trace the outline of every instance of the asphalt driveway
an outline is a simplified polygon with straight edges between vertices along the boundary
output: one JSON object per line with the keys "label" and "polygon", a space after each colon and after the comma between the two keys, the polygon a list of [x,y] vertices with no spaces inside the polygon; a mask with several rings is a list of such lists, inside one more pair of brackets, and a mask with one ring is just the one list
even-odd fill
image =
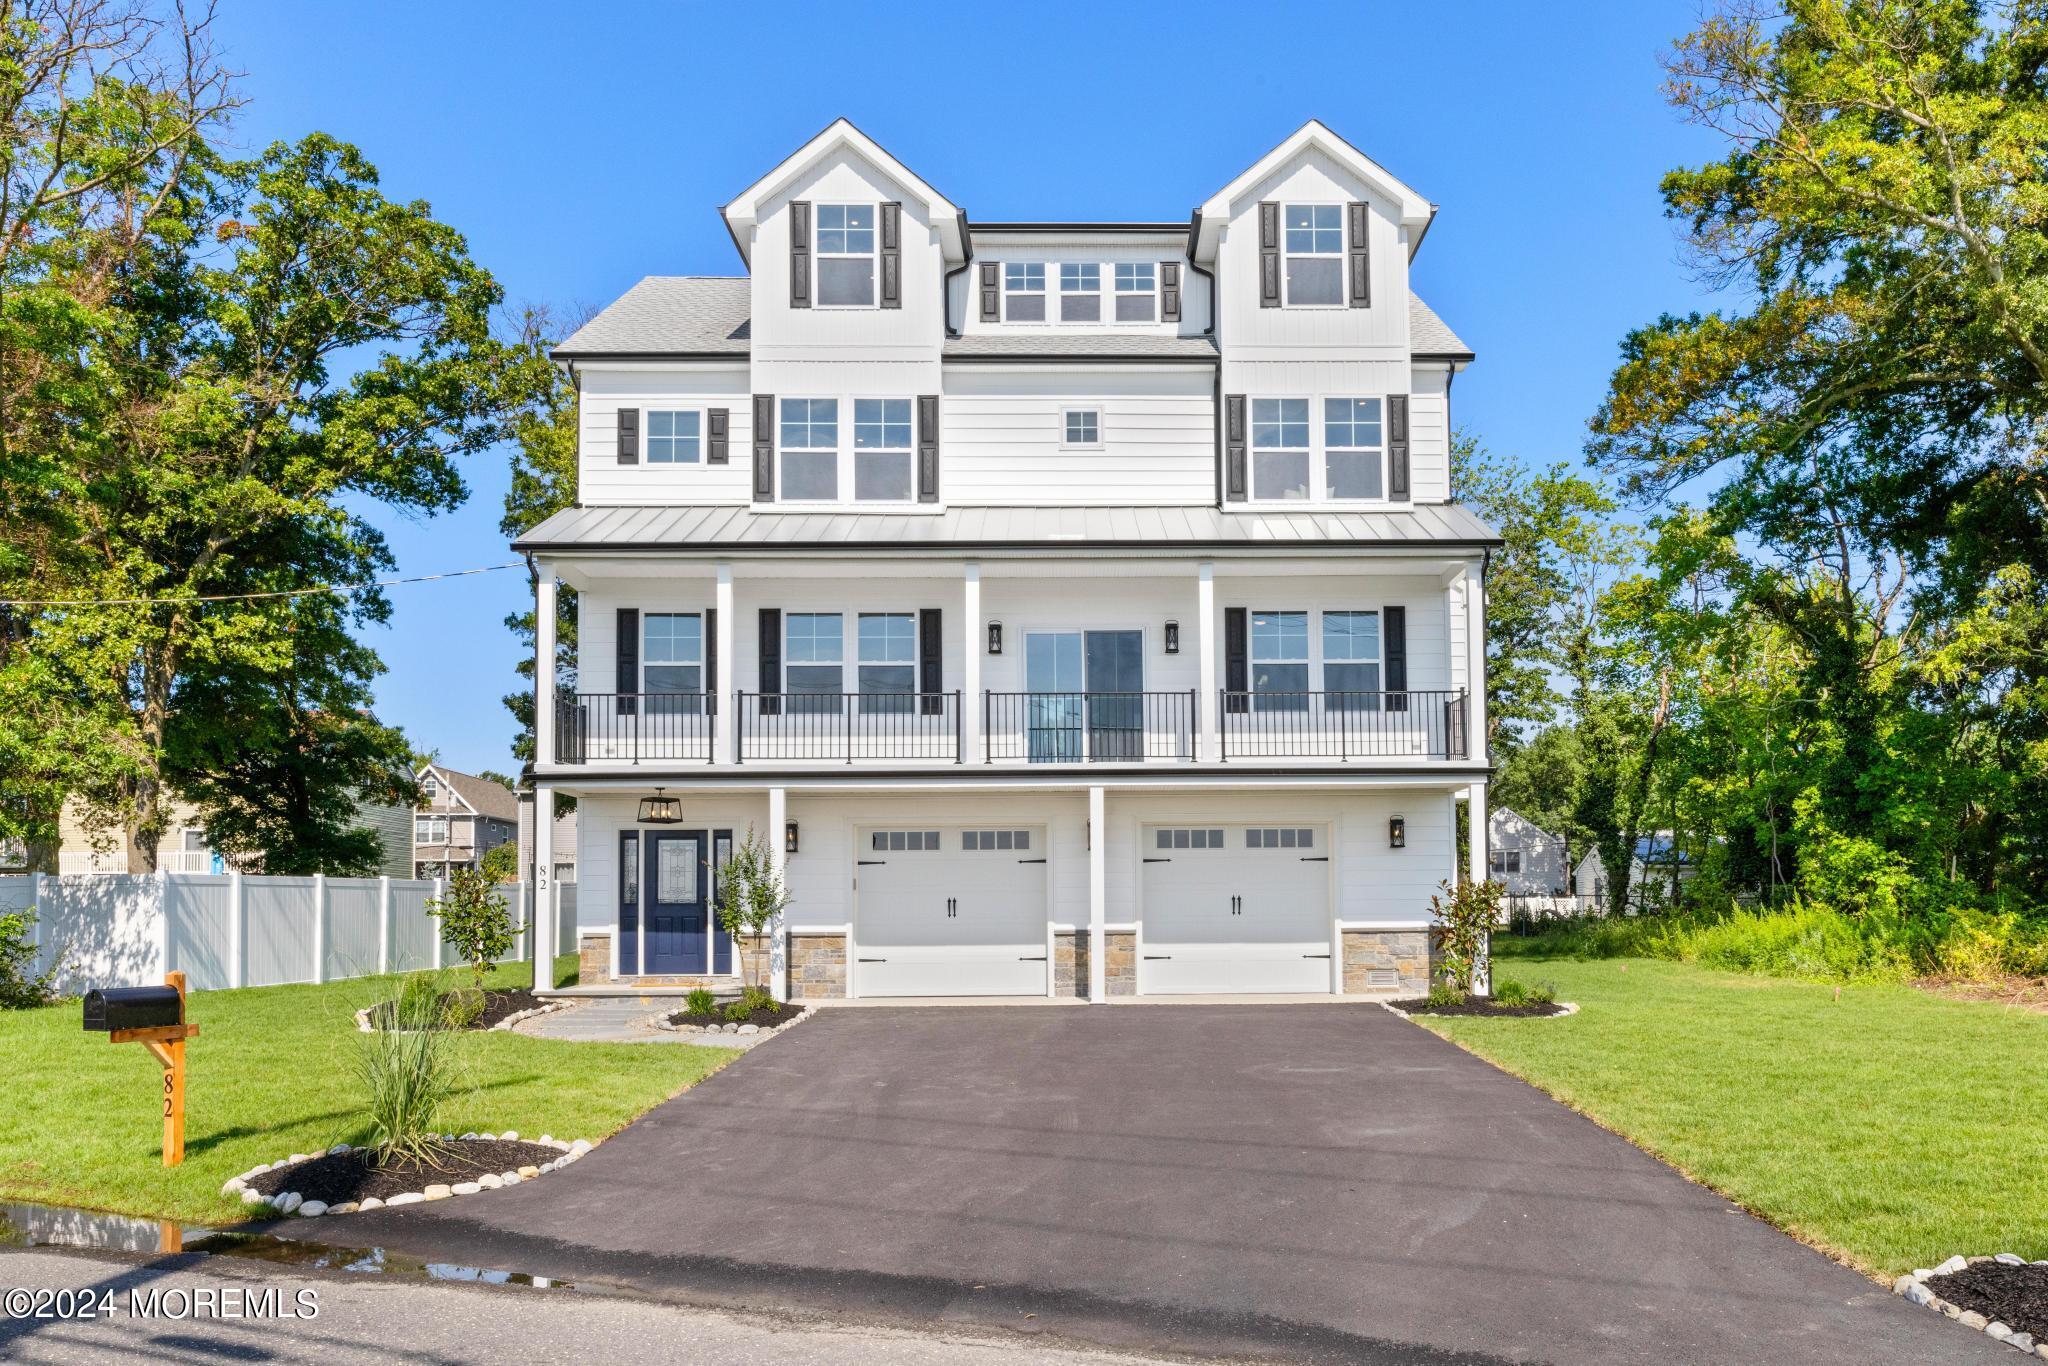
{"label": "asphalt driveway", "polygon": [[1517,1080],[1374,1006],[1252,1006],[826,1010],[648,1115],[568,1170],[502,1193],[280,1228],[291,1235],[381,1244],[439,1260],[533,1272],[682,1299],[1014,1328],[1147,1349],[1312,1360],[1638,1362],[2005,1362],[2011,1350],[1909,1305],[1744,1213]]}

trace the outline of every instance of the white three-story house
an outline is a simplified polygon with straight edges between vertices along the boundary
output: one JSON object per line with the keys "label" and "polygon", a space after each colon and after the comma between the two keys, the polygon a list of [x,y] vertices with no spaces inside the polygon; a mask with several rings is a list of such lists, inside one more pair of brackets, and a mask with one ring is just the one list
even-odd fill
{"label": "white three-story house", "polygon": [[981,223],[843,120],[742,191],[723,210],[745,277],[647,277],[558,348],[580,391],[579,501],[518,541],[537,567],[540,659],[551,659],[558,584],[576,589],[580,646],[574,693],[540,677],[536,787],[578,798],[581,917],[612,924],[586,944],[585,980],[730,983],[739,965],[714,916],[720,864],[751,829],[768,842],[792,898],[771,952],[774,990],[794,998],[1408,992],[1426,986],[1430,894],[1458,874],[1458,803],[1469,803],[1469,876],[1485,878],[1484,577],[1495,533],[1450,499],[1450,389],[1472,354],[1407,284],[1434,206],[1318,123],[1309,123],[1178,222]]}

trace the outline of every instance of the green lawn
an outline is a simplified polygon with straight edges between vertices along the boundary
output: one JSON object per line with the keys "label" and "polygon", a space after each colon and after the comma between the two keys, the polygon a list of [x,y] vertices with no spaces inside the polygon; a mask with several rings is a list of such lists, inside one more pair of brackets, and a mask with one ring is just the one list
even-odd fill
{"label": "green lawn", "polygon": [[1506,945],[1496,975],[1557,982],[1560,999],[1581,1003],[1579,1015],[1559,1020],[1437,1019],[1427,1026],[1541,1088],[1738,1203],[1872,1274],[1887,1277],[1960,1253],[2048,1257],[2048,1043],[2048,1016],[1991,1004],[1947,1000],[1901,986],[1834,987],[1722,973],[1671,962],[1643,960],[1573,961],[1520,955]]}
{"label": "green lawn", "polygon": [[[83,1033],[77,1000],[33,1012],[0,1012],[0,1197],[207,1223],[239,1217],[240,1203],[217,1195],[223,1181],[257,1164],[366,1137],[355,1071],[357,1040],[352,1011],[391,994],[390,983],[365,979],[322,986],[292,986],[196,993],[187,1012],[204,1032],[188,1046],[187,1157],[176,1170],[161,1167],[161,1071],[143,1047]],[[599,1045],[553,1041],[497,1032],[463,1035],[459,1044],[472,1087],[445,1117],[448,1131],[488,1130],[599,1140],[734,1057],[731,1051],[676,1044]],[[509,987],[529,984],[531,970],[513,964],[494,981]],[[574,958],[558,960],[557,980],[574,980]]]}

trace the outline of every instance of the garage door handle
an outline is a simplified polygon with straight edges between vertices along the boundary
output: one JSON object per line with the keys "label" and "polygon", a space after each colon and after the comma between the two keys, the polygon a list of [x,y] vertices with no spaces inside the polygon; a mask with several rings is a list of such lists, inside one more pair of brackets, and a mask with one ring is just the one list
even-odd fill
{"label": "garage door handle", "polygon": [[1037,956],[1020,956],[1017,961],[1021,961],[1038,962],[1047,961],[1047,956],[1043,955]]}
{"label": "garage door handle", "polygon": [[1048,861],[1045,857],[1037,858],[1020,859],[1016,861],[1021,864],[1044,864]]}
{"label": "garage door handle", "polygon": [[885,963],[890,960],[885,958],[865,957],[859,957],[856,961],[860,963]]}
{"label": "garage door handle", "polygon": [[1150,857],[1144,857],[1141,862],[1148,863],[1162,863],[1172,861],[1170,858]]}
{"label": "garage door handle", "polygon": [[1304,856],[1298,861],[1311,862],[1325,862],[1329,861],[1328,856]]}
{"label": "garage door handle", "polygon": [[1171,961],[1171,955],[1144,955],[1145,961]]}
{"label": "garage door handle", "polygon": [[1333,956],[1329,953],[1323,953],[1319,954],[1305,954],[1301,956],[1306,959],[1319,959],[1328,960]]}
{"label": "garage door handle", "polygon": [[876,866],[885,865],[887,861],[883,860],[856,860],[856,866]]}

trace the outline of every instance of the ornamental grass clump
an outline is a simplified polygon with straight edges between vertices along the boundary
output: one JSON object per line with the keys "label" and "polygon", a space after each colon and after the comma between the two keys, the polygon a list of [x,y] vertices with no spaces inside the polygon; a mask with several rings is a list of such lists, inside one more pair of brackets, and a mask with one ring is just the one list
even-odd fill
{"label": "ornamental grass clump", "polygon": [[407,1021],[402,1014],[399,1028],[374,1030],[359,1035],[358,1074],[379,1166],[404,1158],[435,1167],[442,1148],[435,1121],[459,1088],[453,1034],[431,1026],[431,1016]]}

